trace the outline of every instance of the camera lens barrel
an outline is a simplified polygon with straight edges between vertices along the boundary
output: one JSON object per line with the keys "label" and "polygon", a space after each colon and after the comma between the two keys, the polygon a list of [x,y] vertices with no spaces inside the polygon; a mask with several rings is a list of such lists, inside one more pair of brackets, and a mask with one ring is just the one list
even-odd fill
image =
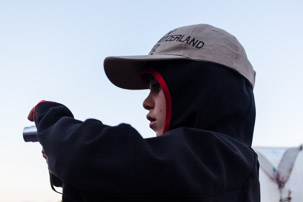
{"label": "camera lens barrel", "polygon": [[32,126],[24,127],[23,132],[23,137],[25,142],[37,142],[39,141],[37,133],[37,129],[35,125]]}

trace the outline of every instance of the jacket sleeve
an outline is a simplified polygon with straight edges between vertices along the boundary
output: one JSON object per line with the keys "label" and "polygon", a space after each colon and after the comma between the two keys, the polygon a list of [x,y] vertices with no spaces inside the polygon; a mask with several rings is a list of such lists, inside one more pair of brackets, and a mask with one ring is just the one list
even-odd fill
{"label": "jacket sleeve", "polygon": [[[98,120],[90,119],[83,122],[73,118],[73,115],[69,109],[63,105],[56,103],[46,102],[38,105],[35,114],[35,122],[37,127],[39,139],[48,157],[49,168],[52,173],[65,183],[71,184],[79,188],[83,188],[93,190],[101,190],[112,193],[116,190],[125,190],[125,187],[131,187],[133,176],[132,165],[134,161],[134,142],[139,142],[143,140],[136,130],[129,125],[123,124],[113,127],[107,126]],[[114,186],[115,190],[112,190]]]}
{"label": "jacket sleeve", "polygon": [[[226,135],[213,132],[187,128],[181,128],[170,131],[156,138],[143,139],[139,133],[129,125],[123,124],[114,127],[108,126],[97,120],[89,119],[83,122],[74,119],[69,109],[59,103],[40,103],[36,109],[35,118],[39,139],[48,157],[49,169],[65,184],[71,185],[79,190],[84,190],[110,194],[114,196],[123,196],[131,194],[139,194],[146,197],[150,196],[156,199],[163,196],[178,199],[189,195],[195,198],[206,198],[212,201],[223,201],[227,197],[236,202],[245,188],[246,181],[248,188],[258,183],[256,169],[257,162],[255,153],[245,145]],[[210,196],[222,197],[222,200],[211,200]]]}

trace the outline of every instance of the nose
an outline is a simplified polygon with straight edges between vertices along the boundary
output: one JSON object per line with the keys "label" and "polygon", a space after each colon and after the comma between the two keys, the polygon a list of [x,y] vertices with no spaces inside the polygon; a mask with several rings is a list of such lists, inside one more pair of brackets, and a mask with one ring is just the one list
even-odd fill
{"label": "nose", "polygon": [[149,94],[143,102],[143,107],[147,110],[149,110],[153,108],[154,107],[154,103],[150,92]]}

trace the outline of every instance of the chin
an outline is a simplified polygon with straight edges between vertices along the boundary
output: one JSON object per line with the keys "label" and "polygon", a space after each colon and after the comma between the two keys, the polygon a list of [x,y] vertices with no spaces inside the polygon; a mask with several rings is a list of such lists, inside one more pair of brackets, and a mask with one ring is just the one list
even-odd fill
{"label": "chin", "polygon": [[157,137],[162,135],[164,133],[156,132],[156,135]]}

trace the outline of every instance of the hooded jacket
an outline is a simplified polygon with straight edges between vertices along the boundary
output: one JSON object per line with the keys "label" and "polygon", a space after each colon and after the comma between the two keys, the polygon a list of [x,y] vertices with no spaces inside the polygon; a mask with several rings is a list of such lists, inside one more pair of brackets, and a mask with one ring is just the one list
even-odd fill
{"label": "hooded jacket", "polygon": [[145,139],[131,126],[127,124],[121,124],[117,126],[108,126],[95,119],[89,119],[83,122],[75,119],[68,108],[58,103],[45,102],[36,106],[35,121],[38,131],[39,140],[48,156],[49,169],[63,184],[63,201],[164,201],[243,202],[255,202],[260,201],[260,192],[258,176],[258,162],[256,153],[251,149],[255,117],[255,108],[253,90],[249,82],[239,74],[221,65],[204,62],[182,60],[182,61],[151,62],[146,64],[142,74],[152,74],[158,81],[164,93],[166,101],[166,118],[164,134],[158,137]]}

